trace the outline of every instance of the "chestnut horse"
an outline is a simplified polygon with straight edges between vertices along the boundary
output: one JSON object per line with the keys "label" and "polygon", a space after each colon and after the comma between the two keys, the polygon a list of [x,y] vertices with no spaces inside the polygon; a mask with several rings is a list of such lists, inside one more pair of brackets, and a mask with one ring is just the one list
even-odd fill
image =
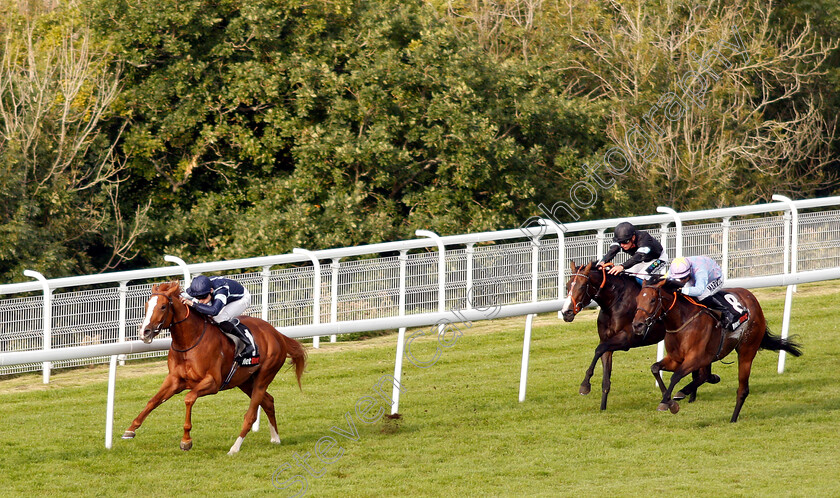
{"label": "chestnut horse", "polygon": [[302,343],[281,334],[269,323],[257,318],[245,316],[238,317],[250,330],[257,343],[261,356],[260,365],[250,367],[240,367],[225,385],[224,380],[232,368],[235,352],[234,344],[220,330],[212,319],[194,311],[180,301],[181,287],[176,281],[153,286],[151,296],[146,305],[146,314],[139,330],[140,338],[148,344],[163,329],[170,329],[172,343],[168,356],[168,374],[161,387],[127,429],[122,437],[127,440],[135,437],[135,432],[152,410],[176,394],[189,389],[185,397],[186,413],[183,437],[180,444],[182,450],[188,450],[193,446],[190,435],[192,407],[198,397],[217,393],[221,390],[238,387],[251,399],[240,434],[228,454],[232,455],[238,452],[245,437],[256,420],[258,406],[262,407],[269,419],[271,443],[280,443],[275,416],[274,399],[266,390],[288,357],[293,361],[299,387],[306,360],[306,353]]}
{"label": "chestnut horse", "polygon": [[[675,413],[680,409],[678,403],[671,399],[671,394],[677,382],[689,372],[724,358],[733,350],[737,352],[739,384],[734,412],[729,422],[736,422],[743,404],[749,393],[749,378],[753,361],[759,349],[784,350],[795,356],[801,356],[801,346],[795,342],[773,335],[767,326],[760,304],[750,291],[740,288],[727,289],[749,310],[749,321],[740,327],[741,332],[734,335],[721,327],[718,318],[705,307],[688,300],[679,291],[680,286],[662,278],[659,282],[652,281],[646,282],[637,298],[637,308],[633,323],[634,332],[640,334],[655,321],[662,320],[666,328],[665,347],[667,354],[662,360],[652,365],[651,370],[663,390],[663,398],[657,410]],[[660,370],[673,372],[669,385],[666,389],[659,375]],[[691,383],[704,382],[705,372],[701,369],[699,377]]]}
{"label": "chestnut horse", "polygon": [[[572,260],[570,267],[572,274],[567,284],[567,298],[561,311],[566,322],[572,322],[581,309],[594,300],[600,307],[597,324],[600,341],[595,350],[594,357],[579,388],[580,395],[590,394],[591,388],[590,382],[596,364],[600,357],[603,368],[601,410],[605,410],[611,386],[612,355],[614,351],[623,350],[656,344],[665,337],[665,327],[660,323],[655,324],[643,335],[636,335],[631,327],[636,307],[636,298],[642,286],[635,279],[627,274],[613,275],[609,274],[604,266],[599,272],[594,261],[578,268]],[[682,390],[675,398],[681,399],[689,395],[689,402],[696,400],[696,388]],[[721,380],[716,374],[706,375],[707,382],[714,384]],[[698,379],[698,372],[692,372],[694,379]]]}

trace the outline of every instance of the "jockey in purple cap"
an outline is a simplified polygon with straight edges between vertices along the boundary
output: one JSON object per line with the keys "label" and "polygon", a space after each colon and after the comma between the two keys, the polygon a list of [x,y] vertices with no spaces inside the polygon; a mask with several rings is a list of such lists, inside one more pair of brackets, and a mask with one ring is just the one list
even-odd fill
{"label": "jockey in purple cap", "polygon": [[672,262],[668,273],[665,277],[683,284],[681,292],[688,296],[695,297],[701,304],[721,312],[721,320],[724,327],[734,331],[742,324],[746,322],[749,316],[748,311],[741,304],[733,294],[721,292],[723,283],[722,272],[718,264],[713,260],[705,256],[677,257]]}

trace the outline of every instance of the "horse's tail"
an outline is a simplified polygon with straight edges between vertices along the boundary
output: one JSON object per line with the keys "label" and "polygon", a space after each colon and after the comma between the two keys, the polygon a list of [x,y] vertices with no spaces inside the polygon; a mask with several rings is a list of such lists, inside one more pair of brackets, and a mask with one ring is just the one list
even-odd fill
{"label": "horse's tail", "polygon": [[301,378],[305,368],[307,355],[306,351],[302,343],[292,338],[287,337],[281,333],[279,333],[285,349],[286,351],[287,357],[291,359],[295,366],[295,372],[299,387],[302,391]]}
{"label": "horse's tail", "polygon": [[766,328],[764,336],[761,341],[760,348],[769,350],[778,351],[783,350],[797,357],[801,356],[802,352],[801,347],[799,343],[789,339],[783,339],[773,334],[768,327]]}

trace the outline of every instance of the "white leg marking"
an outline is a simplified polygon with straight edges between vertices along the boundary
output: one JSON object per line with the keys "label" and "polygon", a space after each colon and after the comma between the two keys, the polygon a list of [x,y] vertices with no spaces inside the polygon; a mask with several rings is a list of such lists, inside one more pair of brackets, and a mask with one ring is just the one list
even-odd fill
{"label": "white leg marking", "polygon": [[281,441],[278,434],[276,429],[270,424],[269,423],[270,434],[271,436],[270,441],[273,443],[279,444],[282,442]]}
{"label": "white leg marking", "polygon": [[228,455],[233,455],[237,454],[240,450],[240,448],[244,439],[243,437],[238,437],[236,441],[228,453]]}

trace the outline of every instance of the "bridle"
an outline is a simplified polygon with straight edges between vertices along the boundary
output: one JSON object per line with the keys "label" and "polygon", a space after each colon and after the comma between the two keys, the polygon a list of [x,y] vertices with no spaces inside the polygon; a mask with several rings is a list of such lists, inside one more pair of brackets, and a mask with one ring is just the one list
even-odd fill
{"label": "bridle", "polygon": [[[151,296],[161,296],[166,298],[169,304],[168,313],[170,316],[166,319],[160,321],[160,322],[155,328],[156,335],[163,329],[170,329],[174,326],[184,322],[190,317],[190,307],[186,305],[187,313],[183,319],[173,322],[175,312],[172,298],[168,295],[163,293],[152,292]],[[201,334],[195,343],[191,346],[183,350],[175,348],[174,343],[171,346],[172,350],[183,353],[188,351],[196,347],[200,343],[204,336],[207,328],[207,323],[205,319],[203,329]],[[167,321],[169,321],[169,325],[163,326]]]}
{"label": "bridle", "polygon": [[652,313],[642,308],[637,307],[636,310],[637,314],[640,310],[648,316],[644,319],[645,329],[643,336],[647,335],[650,329],[656,321],[663,321],[667,315],[674,307],[677,301],[677,293],[673,291],[673,303],[664,311],[665,306],[663,299],[663,294],[661,289],[657,288],[656,290],[657,294],[657,304]]}
{"label": "bridle", "polygon": [[[590,279],[592,274],[590,270],[589,274],[577,273],[573,273],[571,277],[579,276],[586,279],[586,283],[584,284],[585,292],[583,299],[577,303],[572,294],[571,289],[568,296],[572,303],[573,308],[572,308],[575,315],[581,311],[585,303],[598,298],[602,289],[605,287],[606,279],[606,266],[612,266],[611,262],[602,266],[601,269],[603,277],[599,287],[595,294],[590,296],[590,289],[592,286]],[[574,287],[574,282],[571,286]]]}

